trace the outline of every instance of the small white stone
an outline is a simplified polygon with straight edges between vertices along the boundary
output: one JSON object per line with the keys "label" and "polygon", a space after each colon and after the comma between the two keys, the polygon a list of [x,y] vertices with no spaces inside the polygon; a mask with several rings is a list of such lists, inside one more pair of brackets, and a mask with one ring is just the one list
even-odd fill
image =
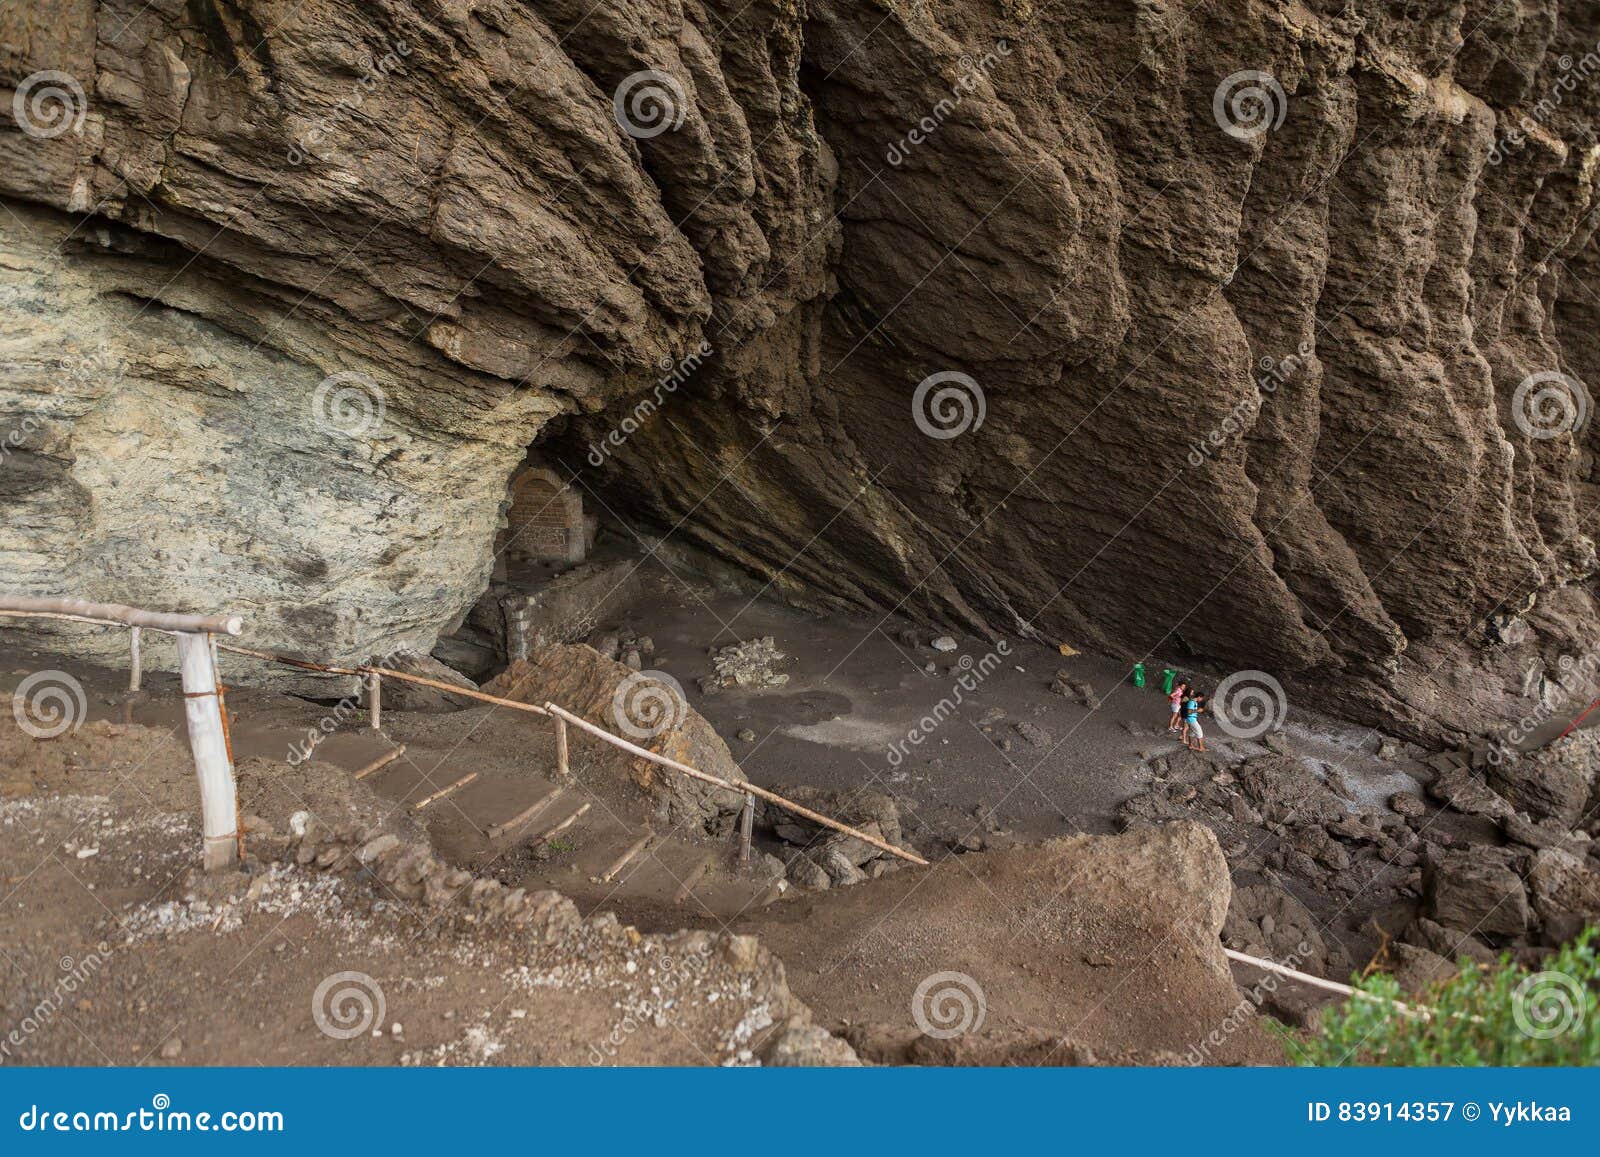
{"label": "small white stone", "polygon": [[932,648],[941,652],[952,652],[957,650],[958,646],[955,640],[950,636],[941,636],[934,639],[931,644]]}

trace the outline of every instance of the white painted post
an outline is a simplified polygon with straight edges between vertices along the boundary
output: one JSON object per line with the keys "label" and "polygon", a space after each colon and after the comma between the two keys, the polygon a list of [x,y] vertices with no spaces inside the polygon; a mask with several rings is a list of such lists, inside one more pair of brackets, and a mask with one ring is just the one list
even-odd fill
{"label": "white painted post", "polygon": [[130,628],[131,648],[131,661],[129,683],[129,693],[136,693],[141,690],[142,668],[141,637],[143,629],[137,625]]}
{"label": "white painted post", "polygon": [[752,794],[746,793],[744,806],[742,810],[740,824],[740,862],[749,864],[752,855],[753,817],[754,816],[755,798]]}
{"label": "white painted post", "polygon": [[207,872],[228,867],[238,861],[237,803],[233,769],[224,733],[216,668],[208,635],[180,633],[176,634],[185,702],[187,727],[201,793],[203,829],[203,864]]}
{"label": "white painted post", "polygon": [[375,732],[381,730],[381,675],[375,671],[368,674],[368,693],[370,713],[370,727]]}

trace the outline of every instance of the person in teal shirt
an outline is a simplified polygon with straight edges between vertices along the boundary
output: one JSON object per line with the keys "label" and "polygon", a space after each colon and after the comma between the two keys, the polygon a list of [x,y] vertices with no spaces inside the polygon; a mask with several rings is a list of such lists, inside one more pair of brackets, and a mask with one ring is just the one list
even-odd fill
{"label": "person in teal shirt", "polygon": [[1197,692],[1190,695],[1184,702],[1184,721],[1182,734],[1185,744],[1197,752],[1205,752],[1204,735],[1198,716],[1205,710],[1206,697]]}

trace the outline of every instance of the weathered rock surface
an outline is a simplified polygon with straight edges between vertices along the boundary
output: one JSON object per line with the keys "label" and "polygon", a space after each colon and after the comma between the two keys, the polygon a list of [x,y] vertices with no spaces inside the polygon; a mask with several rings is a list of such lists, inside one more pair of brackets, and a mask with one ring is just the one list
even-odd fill
{"label": "weathered rock surface", "polygon": [[1350,959],[1341,946],[1322,937],[1317,919],[1306,907],[1286,891],[1267,885],[1250,885],[1234,889],[1222,934],[1223,943],[1233,949],[1309,973],[1342,981],[1350,972]]}
{"label": "weathered rock surface", "polygon": [[1600,927],[1600,870],[1592,869],[1582,858],[1557,848],[1549,848],[1537,852],[1533,858],[1526,882],[1533,907],[1542,922],[1545,942],[1553,946],[1575,938],[1588,924]]}
{"label": "weathered rock surface", "polygon": [[[477,701],[465,696],[456,695],[439,688],[396,679],[386,679],[381,682],[380,703],[384,709],[433,713],[449,712],[471,706]],[[404,651],[373,658],[371,662],[393,670],[476,691],[476,684],[431,656]]]}
{"label": "weathered rock surface", "polygon": [[[719,735],[700,714],[691,708],[674,682],[662,672],[636,672],[584,644],[550,646],[513,665],[482,689],[489,694],[539,705],[551,701],[635,744],[729,782],[743,782],[746,778]],[[712,826],[743,808],[742,793],[707,785],[631,754],[570,728],[569,740],[585,768],[624,767],[636,785],[654,801],[665,824],[684,823]]]}
{"label": "weathered rock surface", "polygon": [[[0,118],[0,423],[6,430],[0,577],[7,589],[250,612],[256,640],[344,659],[432,645],[484,588],[508,475],[537,435],[620,512],[666,527],[811,601],[1139,651],[1184,647],[1222,662],[1314,677],[1350,710],[1426,735],[1483,729],[1521,714],[1529,665],[1546,670],[1593,635],[1593,431],[1530,431],[1521,385],[1535,372],[1597,377],[1592,145],[1600,86],[1555,87],[1600,38],[1600,14],[1577,0],[1406,10],[1376,3],[1252,1],[1191,12],[1104,3],[899,5],[880,0],[467,4],[74,0],[0,10],[0,107],[41,70],[66,73],[81,92],[58,135]],[[916,386],[934,373],[968,374],[984,404],[957,438],[928,438],[911,415]],[[1230,135],[1214,98],[1240,70],[1271,73],[1272,131]],[[668,103],[663,131],[624,131],[615,113],[646,72]],[[709,347],[684,386],[654,384],[690,353]],[[633,417],[649,397],[688,420]],[[1172,493],[1204,492],[1204,515]]]}
{"label": "weathered rock surface", "polygon": [[859,1067],[861,1061],[849,1044],[813,1023],[786,1027],[774,1036],[761,1055],[762,1064],[772,1067]]}
{"label": "weathered rock surface", "polygon": [[[858,883],[899,865],[899,860],[868,842],[821,826],[804,816],[771,802],[757,801],[756,822],[791,847],[784,855],[790,882],[811,891]],[[780,785],[772,790],[802,806],[845,823],[896,846],[905,846],[898,804],[888,794],[869,789],[833,790],[806,785]]]}
{"label": "weathered rock surface", "polygon": [[1425,877],[1428,911],[1433,920],[1445,928],[1480,937],[1514,939],[1523,935],[1528,927],[1530,912],[1525,888],[1517,873],[1490,849],[1474,847],[1460,851],[1447,852],[1429,864]]}
{"label": "weathered rock surface", "polygon": [[1592,734],[1577,734],[1545,748],[1509,761],[1491,764],[1486,770],[1486,780],[1515,808],[1528,814],[1536,821],[1549,821],[1565,828],[1571,828],[1584,818],[1590,793],[1600,762],[1596,749],[1598,739]]}
{"label": "weathered rock surface", "polygon": [[1414,996],[1424,996],[1432,987],[1451,980],[1459,971],[1455,964],[1429,949],[1402,942],[1395,942],[1389,946],[1392,973],[1403,991]]}
{"label": "weathered rock surface", "polygon": [[1448,929],[1432,920],[1423,917],[1416,920],[1405,931],[1406,942],[1425,949],[1431,953],[1453,963],[1468,960],[1481,964],[1493,963],[1497,957],[1493,950],[1475,936],[1469,933]]}

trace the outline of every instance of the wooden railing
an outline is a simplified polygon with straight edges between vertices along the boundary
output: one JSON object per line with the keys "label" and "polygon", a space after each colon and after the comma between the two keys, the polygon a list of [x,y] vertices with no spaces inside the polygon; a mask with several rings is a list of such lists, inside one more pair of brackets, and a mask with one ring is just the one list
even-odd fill
{"label": "wooden railing", "polygon": [[236,637],[244,631],[242,617],[181,615],[145,611],[120,605],[0,595],[0,617],[42,617],[131,628],[130,690],[138,690],[141,670],[140,631],[148,629],[174,634],[178,640],[189,735],[201,787],[205,867],[209,870],[233,864],[240,856],[238,813],[224,694],[218,677],[217,652],[221,651],[318,673],[366,678],[373,729],[381,725],[381,681],[387,677],[502,707],[551,718],[555,724],[558,777],[568,778],[568,725],[572,726],[616,748],[695,780],[745,795],[746,804],[740,827],[744,849],[748,856],[754,799],[762,798],[824,827],[844,834],[923,868],[929,861],[883,839],[748,782],[734,782],[671,759],[624,739],[554,703],[532,704],[377,665],[340,666],[215,641],[217,635]]}

